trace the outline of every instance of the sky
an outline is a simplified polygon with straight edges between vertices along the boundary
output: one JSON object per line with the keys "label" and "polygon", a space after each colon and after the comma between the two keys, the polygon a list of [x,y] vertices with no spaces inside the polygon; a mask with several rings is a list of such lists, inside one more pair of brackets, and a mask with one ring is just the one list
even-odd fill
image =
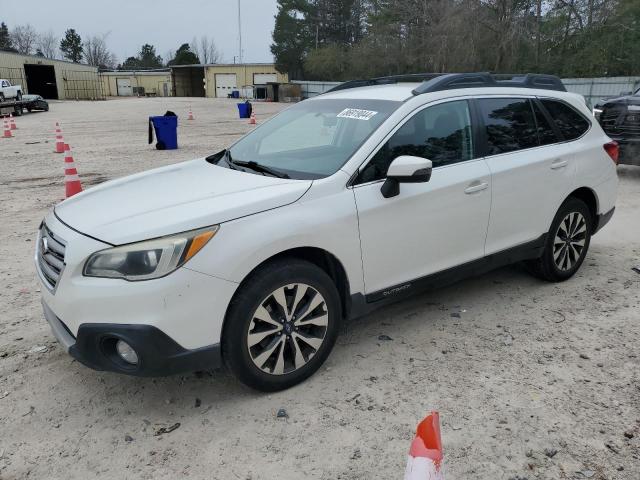
{"label": "sky", "polygon": [[[238,0],[111,0],[100,2],[93,0],[0,0],[0,21],[5,22],[10,30],[13,26],[29,23],[39,32],[52,31],[61,38],[67,28],[74,28],[83,37],[95,35],[108,34],[107,41],[108,47],[116,56],[119,63],[128,57],[136,55],[145,42],[156,46],[156,53],[165,57],[168,51],[175,50],[183,43],[190,43],[194,36],[206,35],[213,38],[222,56],[222,62],[232,63],[238,55]],[[243,62],[273,62],[269,47],[277,10],[276,0],[239,0],[241,4]]]}

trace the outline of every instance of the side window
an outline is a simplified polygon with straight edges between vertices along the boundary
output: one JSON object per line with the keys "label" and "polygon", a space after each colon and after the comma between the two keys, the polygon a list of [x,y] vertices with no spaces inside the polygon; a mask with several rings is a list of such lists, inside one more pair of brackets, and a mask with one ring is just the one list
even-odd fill
{"label": "side window", "polygon": [[432,161],[434,167],[446,165],[472,159],[473,155],[472,129],[468,102],[464,100],[444,103],[429,107],[417,113],[400,128],[375,155],[360,173],[357,183],[364,183],[385,178],[389,166],[394,159],[402,155],[418,156]]}
{"label": "side window", "polygon": [[554,130],[547,120],[546,116],[545,116],[536,102],[532,102],[534,110],[538,134],[540,145],[547,145],[560,142]]}
{"label": "side window", "polygon": [[505,98],[487,98],[478,100],[485,127],[488,147],[488,155],[494,155],[539,146],[538,135],[531,105],[529,99]]}
{"label": "side window", "polygon": [[579,113],[571,107],[564,103],[559,101],[548,99],[541,99],[542,104],[547,110],[562,134],[565,140],[573,140],[583,135],[590,128],[590,123]]}

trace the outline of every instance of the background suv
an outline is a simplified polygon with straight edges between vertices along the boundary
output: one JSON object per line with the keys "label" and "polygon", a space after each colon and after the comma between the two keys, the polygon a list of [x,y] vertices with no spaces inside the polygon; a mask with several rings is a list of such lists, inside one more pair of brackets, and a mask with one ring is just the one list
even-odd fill
{"label": "background suv", "polygon": [[613,215],[617,186],[616,167],[617,148],[591,116],[582,98],[566,92],[556,77],[530,75],[499,81],[485,73],[420,77],[377,79],[367,86],[350,85],[290,107],[225,150],[210,156],[105,183],[58,204],[42,223],[35,258],[43,289],[44,313],[55,334],[71,355],[90,367],[137,375],[157,375],[215,367],[225,362],[241,381],[257,389],[274,390],[290,387],[314,373],[331,352],[341,322],[412,293],[513,262],[524,261],[535,275],[549,281],[565,281],[579,269],[587,253],[591,236]]}
{"label": "background suv", "polygon": [[596,105],[594,111],[605,133],[620,144],[620,163],[635,165],[640,165],[640,88],[634,94],[626,95],[622,95],[616,98],[608,99]]}

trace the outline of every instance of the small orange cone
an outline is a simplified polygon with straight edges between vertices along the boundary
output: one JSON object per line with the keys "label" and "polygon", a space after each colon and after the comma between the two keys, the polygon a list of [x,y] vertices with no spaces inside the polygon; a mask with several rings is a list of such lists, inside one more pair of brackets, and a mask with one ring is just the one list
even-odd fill
{"label": "small orange cone", "polygon": [[248,125],[255,125],[257,124],[255,112],[252,111]]}
{"label": "small orange cone", "polygon": [[58,122],[56,122],[56,146],[54,152],[55,153],[64,153],[65,149],[65,146],[61,129]]}
{"label": "small orange cone", "polygon": [[193,112],[192,111],[191,107],[190,105],[188,116],[188,120],[194,120]]}
{"label": "small orange cone", "polygon": [[11,138],[14,136],[13,135],[10,128],[9,123],[6,117],[3,120],[3,138]]}
{"label": "small orange cone", "polygon": [[438,412],[434,411],[419,423],[416,434],[411,446],[405,472],[404,480],[444,480],[442,469],[442,463],[443,455]]}
{"label": "small orange cone", "polygon": [[82,187],[75,165],[71,150],[68,144],[64,144],[65,158],[65,187],[66,199],[78,193],[82,192]]}
{"label": "small orange cone", "polygon": [[15,130],[18,129],[17,124],[16,126],[15,120],[12,114],[10,113],[9,117],[10,123],[10,128],[11,130]]}

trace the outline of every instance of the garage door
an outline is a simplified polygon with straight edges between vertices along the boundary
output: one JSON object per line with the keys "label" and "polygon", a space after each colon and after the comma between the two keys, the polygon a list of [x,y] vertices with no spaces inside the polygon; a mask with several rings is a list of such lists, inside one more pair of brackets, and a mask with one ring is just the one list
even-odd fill
{"label": "garage door", "polygon": [[133,92],[132,91],[130,79],[126,78],[116,78],[117,90],[117,96],[132,96]]}
{"label": "garage door", "polygon": [[237,89],[236,74],[215,74],[216,93],[216,97],[221,98],[226,98],[232,91]]}
{"label": "garage door", "polygon": [[273,73],[274,74],[254,74],[254,85],[265,85],[268,83],[273,82],[277,82],[277,74]]}

